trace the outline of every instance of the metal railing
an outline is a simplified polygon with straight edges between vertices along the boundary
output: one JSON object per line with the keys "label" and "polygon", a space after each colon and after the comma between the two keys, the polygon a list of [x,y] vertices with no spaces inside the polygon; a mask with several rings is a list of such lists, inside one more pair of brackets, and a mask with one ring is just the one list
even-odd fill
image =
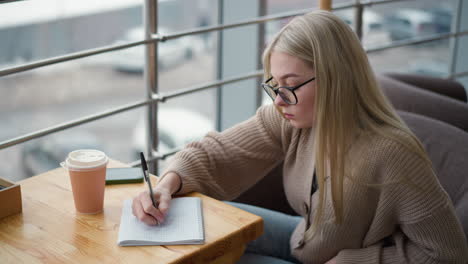
{"label": "metal railing", "polygon": [[[146,45],[145,72],[145,84],[147,92],[147,99],[135,102],[105,111],[46,128],[0,142],[0,150],[37,138],[103,118],[148,105],[148,119],[149,127],[148,150],[149,156],[148,161],[154,164],[158,160],[163,159],[175,153],[179,149],[174,149],[164,153],[157,152],[157,107],[158,103],[180,96],[252,78],[257,78],[263,74],[261,70],[244,74],[230,78],[215,81],[201,85],[181,89],[166,93],[158,93],[157,86],[158,74],[157,55],[157,43],[195,34],[199,34],[268,22],[301,15],[315,9],[308,9],[263,16],[253,19],[227,24],[197,28],[165,35],[157,33],[157,1],[145,0],[144,11],[145,39],[118,45],[110,45],[84,51],[42,60],[18,66],[0,70],[0,77],[68,61],[147,44],[152,45]],[[419,38],[397,41],[387,45],[383,45],[367,49],[368,53],[394,48],[445,39],[455,39],[467,35],[468,31],[459,32],[462,0],[457,0],[457,12],[452,28],[452,32]],[[356,0],[355,3],[336,5],[331,10],[337,10],[351,8],[356,8],[355,24],[358,37],[362,39],[362,15],[365,7],[381,4],[404,1],[406,0],[374,0],[362,1]],[[468,75],[468,72],[454,73],[454,66],[456,62],[456,41],[452,41],[451,48],[451,62],[449,78],[455,78]],[[139,166],[139,161],[131,162],[131,166]],[[223,2],[220,0],[218,5],[219,9]],[[157,167],[152,167],[154,171]],[[218,50],[218,58],[220,53]]]}

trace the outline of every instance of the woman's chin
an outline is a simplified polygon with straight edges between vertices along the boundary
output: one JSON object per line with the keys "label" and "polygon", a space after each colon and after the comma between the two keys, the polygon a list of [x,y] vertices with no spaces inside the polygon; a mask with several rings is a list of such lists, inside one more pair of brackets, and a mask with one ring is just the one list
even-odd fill
{"label": "woman's chin", "polygon": [[309,128],[313,126],[307,124],[303,122],[299,122],[296,120],[290,119],[289,121],[291,125],[295,128],[300,129],[305,128]]}
{"label": "woman's chin", "polygon": [[304,120],[292,119],[288,119],[288,120],[293,127],[298,129],[309,128],[313,127],[313,123],[315,122],[308,120]]}

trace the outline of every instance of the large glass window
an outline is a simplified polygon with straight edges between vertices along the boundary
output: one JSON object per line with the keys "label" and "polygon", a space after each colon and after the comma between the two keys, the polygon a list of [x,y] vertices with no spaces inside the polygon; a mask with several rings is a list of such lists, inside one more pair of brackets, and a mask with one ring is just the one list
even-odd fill
{"label": "large glass window", "polygon": [[[450,32],[454,13],[454,1],[444,1],[429,0],[425,1],[398,1],[393,3],[372,5],[364,9],[362,20],[362,44],[366,49],[370,49],[395,44],[399,41],[408,41]],[[416,45],[411,45],[395,48],[391,48],[369,53],[369,58],[376,73],[391,72],[401,72],[443,77],[449,76],[450,52],[450,39],[444,39]],[[348,9],[334,12],[339,16],[355,30],[355,9]]]}
{"label": "large glass window", "polygon": [[[147,99],[144,75],[144,45],[57,64],[7,76],[0,77],[0,125],[0,142],[65,122],[138,101]],[[104,1],[42,0],[38,1],[22,1],[0,4],[0,68],[13,67],[53,57],[114,44],[119,44],[144,40],[143,0],[126,0]],[[136,161],[138,152],[147,150],[147,120],[146,109],[142,107],[1,150],[0,159],[6,164],[0,168],[0,175],[17,180],[57,167],[68,151],[79,148],[100,148],[113,158],[125,162]],[[263,53],[256,40],[258,26],[250,25],[224,31],[223,42],[218,43],[220,32],[203,33],[169,40],[158,43],[158,92],[165,94],[184,88],[199,86],[217,79],[245,73],[258,66],[255,57]],[[456,9],[456,1],[418,0],[373,5],[365,7],[362,19],[362,45],[369,50],[403,41],[450,32]],[[169,99],[158,105],[159,151],[164,152],[180,147],[217,127],[218,120],[238,117],[224,114],[218,104],[240,109],[236,102],[227,92],[240,88],[251,91],[259,89],[260,78],[227,85],[220,90],[214,88]],[[318,1],[302,0],[287,1],[279,0],[265,0],[265,6],[247,1],[223,2],[224,12],[218,15],[220,0],[158,0],[158,31],[163,35],[218,24],[218,16],[222,16],[225,23],[239,22],[260,14],[270,15],[284,12],[318,7]],[[369,53],[370,62],[377,73],[395,71],[448,77],[451,64],[450,39],[421,44],[387,49]],[[464,36],[458,40],[455,67],[455,72],[468,71],[463,51],[468,38]],[[267,43],[290,19],[265,22],[264,31]],[[334,12],[355,30],[355,10],[351,8]],[[354,0],[333,0],[334,6],[354,3]],[[466,30],[466,16],[461,16],[461,30]],[[468,78],[460,76],[459,80],[468,86]],[[262,93],[263,103],[271,103],[270,99]],[[247,6],[256,9],[248,11],[238,11]],[[250,108],[254,99],[240,108]],[[464,4],[462,13],[467,13],[468,5]],[[218,49],[221,45],[221,58],[218,58]],[[162,161],[160,169],[164,168],[166,161]],[[244,49],[243,55],[236,52]]]}
{"label": "large glass window", "polygon": [[[0,122],[3,128],[0,133],[0,142],[65,122],[145,99],[146,95],[144,76],[144,45],[44,67],[0,78]],[[24,1],[0,4],[0,39],[5,40],[0,43],[0,67],[5,68],[103,46],[143,40],[143,0],[122,0],[109,2],[44,0],[35,9],[36,2]],[[137,151],[146,151],[145,132],[146,110],[140,108],[23,143],[0,151],[0,159],[8,160],[8,166],[0,167],[0,174],[17,180],[34,175],[59,166],[68,151],[78,148],[98,148],[104,150],[110,157],[125,162],[135,161]],[[158,91],[164,93],[216,80],[216,33],[207,33],[168,40],[159,44],[159,80]],[[159,104],[160,138],[161,151],[166,151],[170,148],[184,146],[194,135],[204,135],[202,128],[206,130],[213,129],[216,116],[216,88],[202,92],[171,99]],[[159,3],[159,32],[164,34],[217,24],[217,0],[184,1],[180,0],[166,0]],[[183,120],[204,121],[200,128]],[[173,123],[187,124],[183,130]]]}

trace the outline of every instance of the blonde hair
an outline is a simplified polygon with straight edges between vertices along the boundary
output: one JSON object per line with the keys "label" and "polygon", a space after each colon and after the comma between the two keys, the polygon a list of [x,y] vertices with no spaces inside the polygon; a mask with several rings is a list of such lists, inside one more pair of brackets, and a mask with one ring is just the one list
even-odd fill
{"label": "blonde hair", "polygon": [[[280,51],[301,59],[315,69],[317,89],[315,99],[315,118],[314,123],[315,135],[314,150],[316,154],[316,174],[319,187],[319,200],[311,227],[305,232],[306,239],[310,239],[316,232],[321,223],[326,196],[325,177],[328,172],[331,176],[330,181],[332,202],[335,215],[335,222],[340,225],[343,220],[343,183],[345,176],[345,166],[346,152],[354,137],[363,131],[375,132],[385,137],[393,139],[430,162],[420,142],[399,117],[378,86],[366,54],[357,37],[350,27],[339,18],[328,11],[319,10],[294,18],[276,35],[266,48],[263,55],[263,59],[265,78],[271,77],[270,58],[272,51]],[[408,136],[397,135],[391,132],[388,127],[395,128]]]}

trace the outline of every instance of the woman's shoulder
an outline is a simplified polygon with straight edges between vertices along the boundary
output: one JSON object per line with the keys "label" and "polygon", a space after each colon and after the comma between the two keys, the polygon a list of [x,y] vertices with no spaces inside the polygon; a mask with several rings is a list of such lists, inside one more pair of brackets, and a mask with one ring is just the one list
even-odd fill
{"label": "woman's shoulder", "polygon": [[371,131],[373,132],[365,132],[361,134],[368,140],[370,146],[379,150],[380,151],[385,150],[389,148],[394,149],[392,148],[401,149],[408,141],[409,143],[412,139],[411,135],[407,132],[397,128],[388,126],[384,126],[379,129],[379,132]]}
{"label": "woman's shoulder", "polygon": [[365,167],[368,170],[372,171],[372,181],[377,181],[378,183],[391,182],[398,182],[406,175],[413,173],[414,175],[423,173],[424,174],[432,173],[432,168],[426,153],[423,149],[418,147],[418,142],[416,138],[406,131],[390,127],[386,127],[378,132],[371,132],[363,133],[358,140],[358,145],[353,153],[354,161],[361,161],[361,168]]}
{"label": "woman's shoulder", "polygon": [[361,139],[361,143],[365,145],[364,148],[373,154],[373,156],[381,158],[383,156],[388,158],[392,158],[398,156],[404,156],[411,155],[417,152],[416,148],[417,142],[415,137],[411,134],[406,131],[397,128],[386,126],[379,130],[379,132],[368,132],[362,133]]}

